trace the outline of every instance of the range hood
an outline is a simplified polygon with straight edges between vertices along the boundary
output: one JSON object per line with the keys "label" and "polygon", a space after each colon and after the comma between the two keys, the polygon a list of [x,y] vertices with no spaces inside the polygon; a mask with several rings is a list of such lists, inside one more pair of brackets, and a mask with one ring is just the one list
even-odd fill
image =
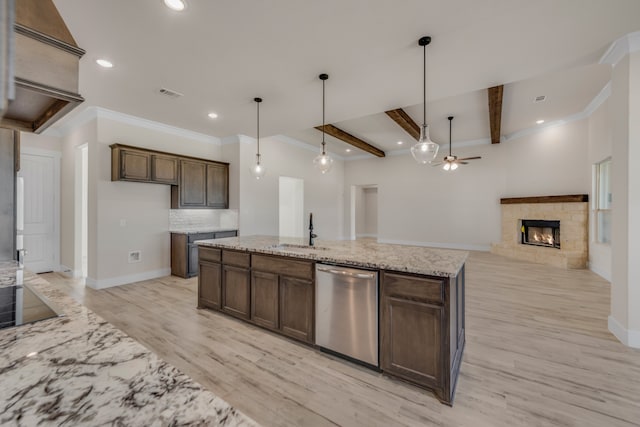
{"label": "range hood", "polygon": [[10,128],[22,131],[40,133],[85,100],[78,93],[79,71],[79,62],[85,51],[79,48],[61,17],[52,0],[15,0],[15,19],[13,35],[13,54],[9,56],[9,76],[13,75],[13,86],[9,91],[9,102],[0,120],[0,127]]}

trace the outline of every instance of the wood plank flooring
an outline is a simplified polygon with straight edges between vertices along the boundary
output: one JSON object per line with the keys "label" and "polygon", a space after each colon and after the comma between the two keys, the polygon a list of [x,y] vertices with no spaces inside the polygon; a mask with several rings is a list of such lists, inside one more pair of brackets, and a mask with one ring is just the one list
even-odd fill
{"label": "wood plank flooring", "polygon": [[467,265],[467,342],[453,408],[441,404],[428,392],[308,348],[282,337],[214,312],[196,309],[196,279],[169,277],[98,291],[87,289],[57,273],[43,275],[120,329],[265,426],[590,426],[599,427],[640,425],[640,351],[624,347],[607,329],[610,299],[609,283],[587,270],[564,270],[513,260],[483,252],[472,252]]}

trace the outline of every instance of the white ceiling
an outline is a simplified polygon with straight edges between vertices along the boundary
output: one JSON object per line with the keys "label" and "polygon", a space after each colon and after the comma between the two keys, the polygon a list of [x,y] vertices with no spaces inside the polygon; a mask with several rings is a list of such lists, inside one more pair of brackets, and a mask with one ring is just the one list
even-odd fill
{"label": "white ceiling", "polygon": [[[243,0],[188,0],[187,10],[179,14],[166,8],[161,0],[53,0],[79,45],[87,51],[80,68],[80,93],[88,100],[82,107],[97,106],[218,137],[239,134],[255,136],[255,95],[265,98],[261,108],[261,136],[284,134],[319,145],[320,133],[310,128],[321,122],[321,84],[317,74],[327,71],[327,120],[387,151],[400,139],[410,142],[410,138],[381,111],[402,107],[419,123],[421,119],[421,98],[422,52],[416,41],[422,35],[432,35],[433,41],[428,50],[430,118],[434,140],[448,140],[446,115],[454,114],[454,141],[488,137],[485,88],[496,85],[514,83],[505,87],[503,134],[530,126],[531,119],[580,111],[609,78],[605,66],[592,66],[612,41],[621,36],[640,29],[640,0],[425,0],[334,0],[312,1],[286,0],[255,1]],[[169,99],[155,93],[163,86],[185,94],[181,99]],[[113,69],[101,69],[94,62],[102,56],[116,64]],[[543,94],[549,97],[545,107],[529,104],[533,96]],[[210,110],[220,114],[216,121],[206,117]]]}

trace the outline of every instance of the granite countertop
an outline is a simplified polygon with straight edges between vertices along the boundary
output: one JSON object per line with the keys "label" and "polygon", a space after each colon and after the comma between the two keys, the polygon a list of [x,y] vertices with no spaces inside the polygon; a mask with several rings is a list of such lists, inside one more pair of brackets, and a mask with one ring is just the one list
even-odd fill
{"label": "granite countertop", "polygon": [[[316,261],[376,269],[382,269],[443,277],[455,277],[463,266],[468,255],[466,251],[403,245],[378,243],[371,240],[335,241],[315,240],[315,248],[308,247],[308,239],[280,238],[272,236],[244,236],[210,240],[202,240],[195,242],[199,245],[209,247],[245,250],[261,253],[308,259]],[[286,248],[280,245],[295,245]]]}
{"label": "granite countertop", "polygon": [[177,234],[184,234],[188,235],[190,234],[209,233],[214,232],[233,231],[237,231],[237,228],[221,227],[200,227],[198,228],[194,228],[176,229],[170,230],[170,233]]}
{"label": "granite countertop", "polygon": [[[134,425],[157,426],[173,425],[258,426],[253,421],[173,367],[160,359],[140,344],[38,276],[25,272],[24,283],[35,289],[63,312],[64,316],[8,329],[0,330],[0,425]],[[15,265],[1,264],[0,277],[12,275],[5,270],[15,270]]]}

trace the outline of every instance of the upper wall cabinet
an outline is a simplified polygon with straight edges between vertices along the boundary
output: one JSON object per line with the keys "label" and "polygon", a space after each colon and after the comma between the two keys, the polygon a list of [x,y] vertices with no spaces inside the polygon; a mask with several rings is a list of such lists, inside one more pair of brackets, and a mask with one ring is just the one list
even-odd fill
{"label": "upper wall cabinet", "polygon": [[163,153],[159,153],[143,149],[116,144],[111,145],[112,153],[112,181],[129,181],[178,185],[178,157],[174,155]]}
{"label": "upper wall cabinet", "polygon": [[171,204],[171,209],[202,208],[227,209],[229,204],[229,165],[224,163],[160,152],[119,144],[114,144],[110,146],[112,150],[112,181],[127,181],[166,184],[172,185]]}
{"label": "upper wall cabinet", "polygon": [[180,159],[180,176],[179,185],[172,188],[172,196],[171,205],[172,209],[187,208],[209,208],[224,209],[228,208],[228,177],[229,173],[228,168],[228,164],[223,163],[199,161],[191,159]]}

